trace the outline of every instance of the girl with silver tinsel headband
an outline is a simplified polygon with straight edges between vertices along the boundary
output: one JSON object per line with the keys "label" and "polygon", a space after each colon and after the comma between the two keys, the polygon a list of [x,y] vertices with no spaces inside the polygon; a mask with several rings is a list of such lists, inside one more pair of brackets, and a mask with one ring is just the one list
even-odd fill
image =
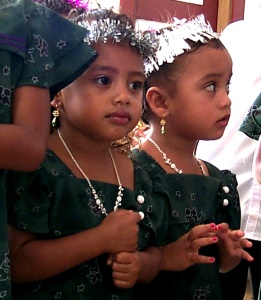
{"label": "girl with silver tinsel headband", "polygon": [[[227,299],[227,293],[232,291],[222,289],[220,282],[220,272],[227,272],[235,267],[242,259],[254,260],[243,248],[252,246],[250,242],[243,238],[244,234],[240,229],[240,205],[236,177],[229,170],[221,171],[211,164],[196,158],[196,149],[199,140],[217,139],[221,137],[229,121],[231,101],[228,96],[232,69],[231,57],[219,39],[219,35],[213,31],[202,15],[190,20],[178,20],[158,32],[160,44],[157,52],[146,68],[148,75],[146,97],[146,119],[151,127],[151,135],[140,145],[141,149],[132,152],[146,166],[155,182],[159,173],[164,177],[165,185],[158,186],[158,190],[163,190],[169,195],[170,217],[166,242],[162,250],[161,272],[150,284],[138,284],[134,289],[133,300],[141,299],[139,295],[145,295],[149,299],[179,300],[190,299],[218,300]],[[227,277],[228,283],[234,277]]]}

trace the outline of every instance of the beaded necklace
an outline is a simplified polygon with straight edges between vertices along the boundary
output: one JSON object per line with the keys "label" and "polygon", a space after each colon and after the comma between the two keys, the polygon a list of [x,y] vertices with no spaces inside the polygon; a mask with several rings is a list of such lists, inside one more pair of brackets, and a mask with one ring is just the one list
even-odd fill
{"label": "beaded necklace", "polygon": [[[72,154],[69,148],[61,135],[59,128],[57,131],[59,137],[61,141],[75,165],[82,175],[86,180],[90,188],[96,204],[99,209],[100,209],[101,213],[107,216],[107,212],[105,207],[104,206],[95,189],[92,185],[89,179],[82,169],[79,165],[75,158]],[[119,207],[121,205],[123,193],[122,193],[124,189],[122,186],[119,176],[115,161],[114,160],[113,156],[110,149],[108,149],[113,166],[117,179],[119,187],[118,188],[118,192],[114,206],[114,211],[117,211]]]}
{"label": "beaded necklace", "polygon": [[[162,154],[164,163],[170,166],[170,168],[174,170],[176,173],[181,174],[184,172],[182,170],[177,168],[176,164],[172,162],[171,161],[167,156],[165,152],[163,152],[159,146],[153,139],[149,138],[147,139],[156,147],[158,151]],[[202,173],[202,175],[206,176],[207,175],[203,165],[201,161],[201,160],[196,158]]]}

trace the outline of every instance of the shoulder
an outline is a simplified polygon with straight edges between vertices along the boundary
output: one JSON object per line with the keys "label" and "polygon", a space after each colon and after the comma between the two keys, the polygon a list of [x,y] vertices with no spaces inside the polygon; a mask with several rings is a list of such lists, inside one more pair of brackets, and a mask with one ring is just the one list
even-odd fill
{"label": "shoulder", "polygon": [[140,174],[142,174],[142,179],[146,178],[147,181],[151,182],[152,189],[154,193],[159,193],[162,197],[167,197],[167,190],[168,190],[167,186],[166,177],[165,178],[166,173],[151,156],[144,151],[140,151],[135,149],[132,153],[131,157],[134,163],[136,171],[137,170],[139,170]]}
{"label": "shoulder", "polygon": [[229,186],[233,194],[238,194],[237,188],[238,184],[237,177],[236,179],[236,174],[232,173],[231,171],[227,169],[221,170],[215,166],[208,162],[204,161],[209,171],[209,176],[215,178],[219,180],[223,186]]}
{"label": "shoulder", "polygon": [[240,209],[239,194],[237,188],[238,184],[237,180],[236,175],[229,170],[221,170],[216,167],[213,165],[207,162],[204,163],[208,166],[209,173],[209,177],[217,179],[220,187],[219,190],[220,198],[222,199],[224,207],[226,207],[228,203],[229,203],[228,207],[232,206],[232,208],[236,209],[238,212]]}
{"label": "shoulder", "polygon": [[146,168],[149,172],[153,174],[157,173],[157,174],[161,173],[163,175],[165,172],[161,167],[156,161],[154,158],[149,155],[146,151],[142,150],[134,149],[132,152],[132,156]]}
{"label": "shoulder", "polygon": [[218,168],[212,164],[208,162],[204,161],[208,169],[209,173],[211,177],[215,177],[221,180],[230,179],[236,180],[236,175],[229,170],[227,169],[222,170]]}
{"label": "shoulder", "polygon": [[31,186],[35,187],[38,186],[43,188],[45,186],[52,186],[57,179],[62,176],[62,177],[67,176],[71,176],[70,172],[62,162],[56,155],[55,153],[48,149],[46,151],[45,158],[41,165],[33,172],[23,172],[9,171],[7,175],[7,181],[8,185],[12,186],[23,187],[22,190],[28,190]]}
{"label": "shoulder", "polygon": [[[138,155],[135,150],[131,157],[134,165],[135,179],[135,190],[140,194],[146,198],[146,202],[141,207],[145,208],[145,214],[149,217],[145,219],[142,224],[146,223],[146,227],[151,225],[155,234],[156,234],[151,242],[152,244],[161,245],[165,243],[164,241],[166,237],[169,219],[169,196],[165,178],[164,178],[159,168],[158,171],[150,167],[150,163],[154,164],[153,163],[153,159],[147,155],[147,153],[143,151],[141,154],[143,156],[144,160]],[[141,225],[141,232],[143,230]]]}

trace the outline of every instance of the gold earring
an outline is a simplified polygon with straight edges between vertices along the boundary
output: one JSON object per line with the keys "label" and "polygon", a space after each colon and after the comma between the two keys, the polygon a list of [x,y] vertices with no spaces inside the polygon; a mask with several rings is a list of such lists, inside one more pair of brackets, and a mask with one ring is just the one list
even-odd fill
{"label": "gold earring", "polygon": [[166,122],[165,119],[161,119],[160,123],[161,127],[161,133],[162,135],[165,134],[165,126]]}
{"label": "gold earring", "polygon": [[53,114],[53,118],[51,124],[51,125],[53,128],[56,127],[56,120],[59,116],[59,107],[58,109],[56,105],[56,109],[53,111],[52,116]]}

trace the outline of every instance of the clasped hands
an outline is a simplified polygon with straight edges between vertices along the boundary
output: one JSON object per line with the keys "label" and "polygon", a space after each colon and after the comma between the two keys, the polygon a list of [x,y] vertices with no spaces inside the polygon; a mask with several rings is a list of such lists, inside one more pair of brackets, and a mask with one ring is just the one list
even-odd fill
{"label": "clasped hands", "polygon": [[[210,264],[215,262],[215,257],[206,256],[199,254],[200,248],[213,244],[217,244],[219,250],[220,268],[220,272],[226,272],[233,268],[243,259],[251,262],[254,258],[243,248],[249,248],[253,245],[251,242],[244,238],[244,232],[241,230],[231,230],[226,223],[217,224],[213,223],[208,224],[198,225],[194,227],[187,233],[182,236],[177,240],[162,247],[161,252],[161,266],[159,267],[159,271],[163,270],[176,271],[182,271],[195,264]],[[112,269],[112,275],[114,283],[117,287],[124,288],[131,288],[138,280],[142,265],[140,257],[140,252],[136,250],[132,252],[123,252],[109,254],[107,263]]]}

